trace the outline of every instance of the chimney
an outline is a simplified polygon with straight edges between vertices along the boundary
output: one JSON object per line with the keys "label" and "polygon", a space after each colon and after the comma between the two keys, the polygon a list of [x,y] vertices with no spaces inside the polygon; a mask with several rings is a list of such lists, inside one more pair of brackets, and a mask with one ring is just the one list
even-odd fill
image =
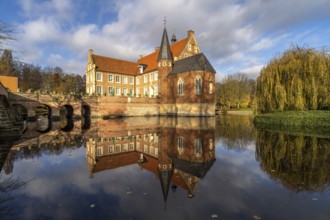
{"label": "chimney", "polygon": [[139,60],[142,59],[143,55],[140,55],[138,56]]}
{"label": "chimney", "polygon": [[92,55],[93,53],[93,49],[89,49],[89,55]]}
{"label": "chimney", "polygon": [[188,29],[187,34],[189,38],[190,36],[194,35],[194,31],[190,30],[189,31]]}
{"label": "chimney", "polygon": [[160,50],[160,47],[156,47],[155,49],[155,53],[156,52]]}

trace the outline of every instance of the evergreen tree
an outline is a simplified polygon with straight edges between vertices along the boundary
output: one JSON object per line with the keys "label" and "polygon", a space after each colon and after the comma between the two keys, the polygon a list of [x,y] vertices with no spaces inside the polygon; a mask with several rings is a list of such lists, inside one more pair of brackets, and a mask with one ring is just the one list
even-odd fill
{"label": "evergreen tree", "polygon": [[7,76],[18,76],[15,66],[15,63],[12,55],[12,51],[7,49],[5,49],[2,54],[1,58],[0,59],[0,75]]}

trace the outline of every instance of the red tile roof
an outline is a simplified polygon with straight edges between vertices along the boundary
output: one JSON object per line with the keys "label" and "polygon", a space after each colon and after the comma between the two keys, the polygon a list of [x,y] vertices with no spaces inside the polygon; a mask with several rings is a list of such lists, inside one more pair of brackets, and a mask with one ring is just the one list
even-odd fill
{"label": "red tile roof", "polygon": [[137,63],[135,62],[127,61],[113,58],[101,56],[99,55],[93,54],[93,59],[95,64],[97,68],[97,70],[102,71],[114,73],[126,74],[129,75],[136,75],[138,68]]}
{"label": "red tile roof", "polygon": [[182,52],[187,43],[188,39],[189,38],[185,38],[177,42],[171,46],[171,50],[173,58],[176,57],[180,56],[180,55]]}
{"label": "red tile roof", "polygon": [[[131,75],[135,75],[139,73],[138,69],[138,65],[142,64],[147,65],[146,70],[145,68],[144,72],[148,72],[156,70],[158,67],[157,59],[158,57],[159,50],[156,51],[143,57],[136,62],[127,61],[108,57],[93,54],[93,59],[97,67],[97,70],[106,72],[124,74]],[[174,57],[178,57],[182,52],[187,43],[188,39],[189,38],[185,38],[171,45],[171,50],[173,58]]]}
{"label": "red tile roof", "polygon": [[[154,52],[141,58],[142,59],[138,60],[138,64],[143,64],[147,65],[147,68],[143,71],[145,72],[149,72],[157,69],[158,68],[158,64],[157,62],[159,50],[158,50]],[[188,40],[188,38],[185,38],[181,40],[172,45],[171,46],[172,57],[178,57],[182,52]]]}
{"label": "red tile roof", "polygon": [[102,156],[97,158],[97,161],[92,172],[95,173],[100,172],[105,170],[109,170],[134,164],[138,163],[138,158],[139,160],[138,153],[135,151],[131,152],[127,152],[114,155],[110,155]]}

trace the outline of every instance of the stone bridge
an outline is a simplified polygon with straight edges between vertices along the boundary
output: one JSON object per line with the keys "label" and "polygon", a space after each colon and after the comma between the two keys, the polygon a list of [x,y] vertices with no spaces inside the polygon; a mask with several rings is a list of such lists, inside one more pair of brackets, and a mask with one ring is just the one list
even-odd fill
{"label": "stone bridge", "polygon": [[39,114],[43,115],[53,119],[59,119],[64,112],[64,116],[70,116],[68,117],[78,118],[78,119],[87,114],[91,115],[90,114],[90,107],[86,104],[82,104],[82,101],[78,99],[71,95],[50,94],[28,93],[9,93],[8,100],[11,105],[28,119],[36,119]]}

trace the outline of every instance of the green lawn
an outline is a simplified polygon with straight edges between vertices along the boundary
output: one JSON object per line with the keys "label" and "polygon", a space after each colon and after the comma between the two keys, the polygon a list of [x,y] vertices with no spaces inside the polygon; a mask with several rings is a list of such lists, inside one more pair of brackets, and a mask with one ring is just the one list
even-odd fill
{"label": "green lawn", "polygon": [[255,116],[254,121],[255,126],[259,129],[274,130],[286,131],[288,132],[302,134],[311,134],[311,135],[315,134],[326,137],[330,137],[330,111],[321,111],[288,111],[272,113],[262,114]]}

